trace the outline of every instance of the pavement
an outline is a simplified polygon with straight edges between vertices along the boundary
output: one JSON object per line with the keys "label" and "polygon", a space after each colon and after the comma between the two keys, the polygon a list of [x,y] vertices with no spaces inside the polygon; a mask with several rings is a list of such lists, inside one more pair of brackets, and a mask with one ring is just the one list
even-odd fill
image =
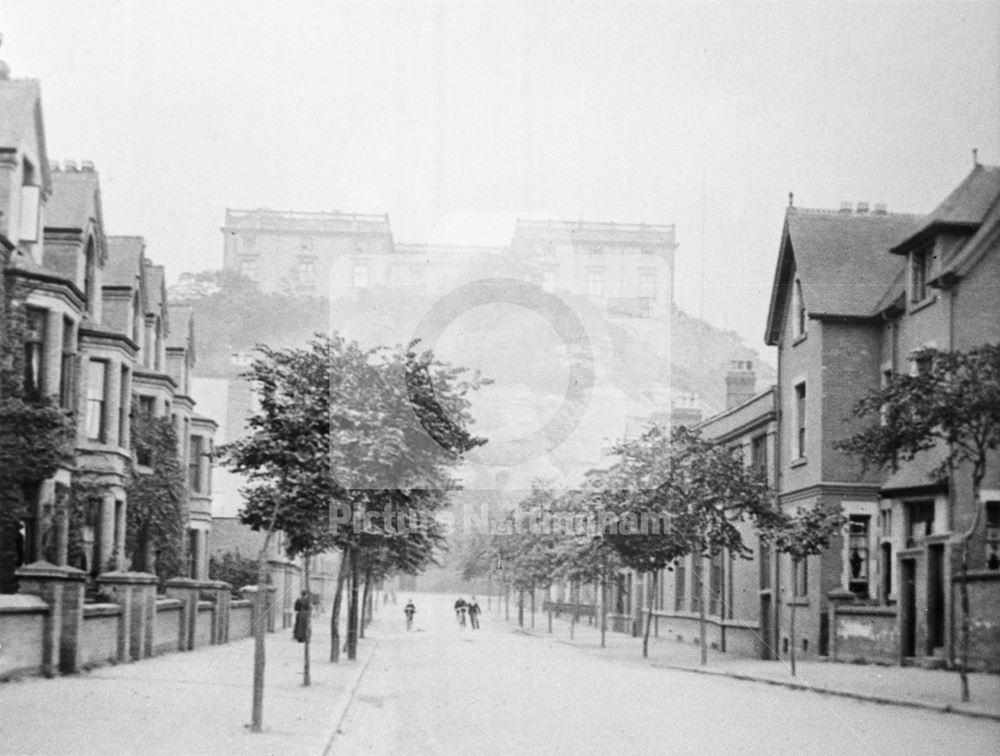
{"label": "pavement", "polygon": [[791,676],[789,662],[748,659],[709,649],[707,665],[701,666],[699,646],[650,636],[649,659],[642,659],[642,637],[607,631],[605,648],[600,647],[600,627],[588,625],[585,619],[574,626],[571,640],[569,618],[553,619],[553,634],[548,634],[548,616],[536,611],[535,630],[531,629],[530,611],[525,610],[525,628],[517,628],[515,607],[511,606],[509,624],[520,632],[550,639],[625,662],[644,663],[656,667],[758,682],[878,703],[932,710],[1000,721],[1000,674],[970,673],[969,680],[971,702],[960,702],[960,684],[957,672],[910,667],[854,664],[823,661],[796,661],[796,676]]}
{"label": "pavement", "polygon": [[248,731],[252,704],[253,638],[135,662],[103,667],[84,673],[50,679],[34,678],[0,684],[0,754],[270,754],[320,754],[324,753],[376,648],[375,640],[361,640],[356,661],[329,662],[329,613],[316,617],[311,645],[311,686],[303,687],[303,645],[293,641],[290,628],[266,635],[266,675],[262,734]]}

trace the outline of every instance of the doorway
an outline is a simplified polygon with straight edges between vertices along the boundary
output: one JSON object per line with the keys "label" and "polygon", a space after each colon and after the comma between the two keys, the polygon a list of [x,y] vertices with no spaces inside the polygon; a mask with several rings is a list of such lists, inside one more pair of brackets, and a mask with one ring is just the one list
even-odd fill
{"label": "doorway", "polygon": [[916,656],[916,614],[915,610],[916,588],[916,562],[912,559],[901,560],[899,616],[900,620],[900,648],[901,656],[905,658]]}
{"label": "doorway", "polygon": [[944,544],[933,544],[928,547],[928,593],[927,600],[928,604],[927,617],[927,655],[931,656],[936,655],[934,650],[943,648],[945,641],[945,591],[944,568]]}
{"label": "doorway", "polygon": [[764,660],[770,660],[775,658],[774,649],[774,642],[772,628],[772,599],[770,593],[764,593],[760,595],[760,629],[761,651],[760,658]]}

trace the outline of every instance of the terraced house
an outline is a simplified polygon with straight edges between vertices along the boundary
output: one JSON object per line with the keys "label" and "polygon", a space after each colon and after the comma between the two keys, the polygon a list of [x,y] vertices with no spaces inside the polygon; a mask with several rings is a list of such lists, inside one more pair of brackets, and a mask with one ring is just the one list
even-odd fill
{"label": "terraced house", "polygon": [[[1000,339],[1000,168],[977,164],[930,215],[899,215],[862,203],[827,212],[788,207],[781,241],[767,325],[766,343],[778,347],[778,489],[781,505],[789,510],[816,502],[842,509],[849,521],[840,538],[823,556],[807,560],[795,575],[785,563],[780,570],[782,604],[799,603],[802,653],[899,663],[948,664],[956,659],[961,612],[956,586],[961,539],[976,518],[969,473],[960,467],[944,480],[929,475],[941,457],[934,449],[890,472],[867,469],[834,447],[856,428],[849,410],[865,394],[896,374],[919,370],[913,359],[918,349],[967,350]],[[1000,669],[1000,560],[993,558],[1000,519],[1000,479],[995,456],[983,492],[986,510],[971,538],[971,580],[973,627],[971,661],[978,667]],[[789,638],[781,626],[783,650]]]}
{"label": "terraced house", "polygon": [[166,298],[163,267],[149,261],[142,238],[108,236],[103,221],[99,175],[90,161],[57,163],[48,161],[38,82],[0,78],[0,247],[3,251],[3,298],[4,396],[0,398],[61,408],[73,426],[66,455],[43,479],[21,481],[25,506],[3,519],[3,585],[7,592],[17,587],[16,570],[36,563],[77,568],[91,578],[142,566],[151,571],[156,553],[140,555],[129,537],[129,493],[137,478],[152,472],[149,451],[131,437],[137,416],[167,419],[176,432],[183,495],[179,515],[187,532],[188,560],[181,572],[192,578],[207,578],[207,536],[210,526],[210,459],[215,422],[196,413],[190,389],[194,357],[194,326],[190,311],[172,312]]}

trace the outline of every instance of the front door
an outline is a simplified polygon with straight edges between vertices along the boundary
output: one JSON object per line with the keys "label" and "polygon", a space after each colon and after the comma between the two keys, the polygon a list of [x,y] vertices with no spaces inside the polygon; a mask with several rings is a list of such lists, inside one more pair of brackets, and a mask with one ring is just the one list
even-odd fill
{"label": "front door", "polygon": [[928,576],[927,587],[928,591],[927,600],[928,604],[927,621],[927,655],[931,656],[936,655],[935,651],[944,647],[945,611],[944,549],[944,544],[933,544],[928,547]]}
{"label": "front door", "polygon": [[761,659],[768,660],[774,658],[774,643],[772,635],[772,603],[770,593],[763,593],[760,597],[760,621]]}

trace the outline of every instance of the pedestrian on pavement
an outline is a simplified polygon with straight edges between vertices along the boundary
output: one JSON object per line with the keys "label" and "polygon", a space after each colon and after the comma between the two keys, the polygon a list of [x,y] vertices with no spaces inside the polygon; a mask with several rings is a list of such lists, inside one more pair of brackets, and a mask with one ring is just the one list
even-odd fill
{"label": "pedestrian on pavement", "polygon": [[473,596],[467,606],[470,624],[473,630],[479,630],[479,617],[481,613],[481,609],[477,602],[475,597]]}
{"label": "pedestrian on pavement", "polygon": [[404,611],[406,618],[406,629],[409,631],[412,627],[413,617],[416,610],[412,600],[409,600],[404,609]]}
{"label": "pedestrian on pavement", "polygon": [[466,621],[466,615],[467,605],[464,599],[460,597],[455,603],[456,618],[460,627],[465,627]]}
{"label": "pedestrian on pavement", "polygon": [[309,631],[309,618],[311,610],[311,602],[308,591],[302,591],[301,597],[294,602],[295,618],[293,633],[293,639],[301,643],[306,642]]}

